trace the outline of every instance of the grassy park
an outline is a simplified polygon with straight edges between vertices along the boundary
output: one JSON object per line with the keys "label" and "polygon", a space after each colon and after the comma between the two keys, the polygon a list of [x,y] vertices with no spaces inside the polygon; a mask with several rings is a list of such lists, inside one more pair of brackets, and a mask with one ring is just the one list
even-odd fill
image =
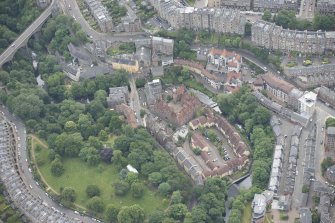
{"label": "grassy park", "polygon": [[[147,214],[156,209],[166,209],[168,202],[162,202],[163,198],[154,191],[151,190],[147,187],[145,187],[145,192],[143,197],[139,199],[133,198],[130,192],[126,195],[121,197],[114,194],[114,189],[111,185],[119,180],[119,173],[114,165],[102,163],[97,166],[89,166],[78,158],[65,158],[63,161],[65,171],[63,175],[59,177],[55,177],[51,172],[51,162],[48,162],[48,156],[49,152],[48,149],[44,143],[42,144],[37,138],[33,138],[32,143],[35,157],[35,160],[45,160],[45,162],[38,166],[39,171],[46,184],[55,191],[60,192],[60,188],[69,187],[74,188],[77,196],[75,203],[81,207],[85,207],[87,202],[89,199],[87,196],[85,191],[87,186],[93,184],[98,186],[101,191],[101,197],[105,205],[112,204],[119,207],[137,204],[141,206]],[[38,144],[43,149],[35,150],[35,149]]]}

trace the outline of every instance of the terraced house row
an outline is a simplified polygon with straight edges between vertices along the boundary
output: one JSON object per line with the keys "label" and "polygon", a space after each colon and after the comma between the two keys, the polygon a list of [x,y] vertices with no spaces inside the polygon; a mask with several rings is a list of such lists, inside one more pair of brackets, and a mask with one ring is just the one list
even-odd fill
{"label": "terraced house row", "polygon": [[273,12],[276,12],[282,9],[286,9],[291,10],[298,11],[299,7],[298,1],[294,0],[208,0],[208,7],[225,7],[237,9],[242,10],[247,10],[260,11],[269,10]]}
{"label": "terraced house row", "polygon": [[252,33],[252,40],[256,45],[264,47],[268,49],[279,50],[287,52],[295,51],[307,54],[322,54],[326,49],[335,50],[335,32],[313,31],[301,31],[286,29],[282,27],[266,21],[259,20],[253,24],[251,29]]}
{"label": "terraced house row", "polygon": [[178,2],[174,0],[148,0],[156,10],[161,17],[169,22],[172,27],[176,29],[183,28],[191,29],[196,31],[199,30],[204,30],[217,32],[224,33],[239,34],[243,36],[246,22],[246,17],[237,10],[231,9],[215,8],[202,8],[186,7]]}
{"label": "terraced house row", "polygon": [[[269,10],[272,12],[277,12],[283,9],[292,10],[298,12],[302,1],[292,0],[208,0],[208,7],[216,8],[219,7],[225,7],[248,11],[250,10],[263,12],[261,11]],[[316,3],[316,11],[323,13],[335,13],[335,0],[318,0]]]}

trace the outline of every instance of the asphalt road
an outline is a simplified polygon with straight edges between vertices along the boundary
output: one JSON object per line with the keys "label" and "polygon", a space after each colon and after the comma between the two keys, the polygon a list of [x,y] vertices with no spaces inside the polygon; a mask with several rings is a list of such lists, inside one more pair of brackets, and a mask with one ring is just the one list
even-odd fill
{"label": "asphalt road", "polygon": [[136,86],[135,79],[132,74],[129,80],[131,90],[130,95],[130,106],[134,111],[139,125],[143,125],[143,123],[142,119],[140,115],[141,106],[138,93]]}
{"label": "asphalt road", "polygon": [[144,32],[139,32],[128,34],[130,33],[101,33],[95,30],[90,26],[81,13],[81,12],[77,3],[76,0],[61,0],[59,3],[63,10],[65,14],[66,14],[72,17],[80,24],[82,28],[87,34],[87,35],[91,36],[94,41],[103,40],[105,40],[110,43],[117,42],[129,42],[134,41],[137,39],[146,39],[146,33]]}
{"label": "asphalt road", "polygon": [[51,14],[53,6],[54,6],[55,0],[52,0],[52,1],[49,7],[45,9],[45,10],[28,28],[12,43],[11,44],[0,56],[0,67],[11,59],[18,49],[22,47],[22,46],[32,35],[46,20]]}
{"label": "asphalt road", "polygon": [[315,5],[316,4],[315,0],[302,0],[300,6],[299,17],[305,19],[312,19],[314,17]]}
{"label": "asphalt road", "polygon": [[81,216],[75,213],[71,210],[67,208],[62,207],[51,199],[42,188],[39,187],[34,179],[32,174],[29,170],[29,161],[27,148],[26,135],[26,129],[22,121],[17,117],[9,112],[6,107],[0,105],[0,111],[3,112],[6,119],[10,121],[13,125],[16,130],[16,136],[18,140],[18,149],[20,154],[20,158],[18,162],[19,172],[23,180],[31,194],[43,200],[49,207],[53,207],[63,213],[72,218],[77,218],[86,223],[96,222],[89,217],[85,216]]}

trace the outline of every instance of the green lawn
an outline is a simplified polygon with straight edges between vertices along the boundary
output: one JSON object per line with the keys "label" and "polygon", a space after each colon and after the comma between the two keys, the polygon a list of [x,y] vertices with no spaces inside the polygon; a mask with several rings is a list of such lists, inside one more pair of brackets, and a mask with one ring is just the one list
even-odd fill
{"label": "green lawn", "polygon": [[251,203],[247,203],[245,206],[245,207],[242,218],[242,223],[250,223],[251,221],[252,214]]}
{"label": "green lawn", "polygon": [[90,167],[78,158],[68,158],[63,160],[65,171],[63,175],[59,177],[54,177],[51,173],[50,169],[51,167],[50,162],[48,162],[48,148],[44,148],[35,154],[36,158],[39,157],[46,160],[45,164],[39,166],[39,170],[50,187],[57,191],[62,187],[72,187],[75,189],[77,197],[76,204],[85,207],[88,200],[85,192],[87,185],[93,184],[98,185],[101,190],[101,197],[106,205],[111,204],[119,207],[137,204],[143,208],[147,214],[156,209],[164,210],[167,206],[167,202],[162,202],[163,198],[154,191],[150,190],[146,187],[144,196],[140,199],[133,199],[130,191],[125,197],[119,197],[115,195],[112,185],[114,182],[118,181],[119,177],[118,172],[114,166],[101,163],[101,165],[96,167]]}

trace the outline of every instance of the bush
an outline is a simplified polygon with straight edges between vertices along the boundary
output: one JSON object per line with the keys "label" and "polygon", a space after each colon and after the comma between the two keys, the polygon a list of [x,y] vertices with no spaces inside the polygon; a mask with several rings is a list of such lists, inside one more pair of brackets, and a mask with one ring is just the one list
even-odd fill
{"label": "bush", "polygon": [[309,193],[309,187],[305,185],[302,187],[302,193]]}
{"label": "bush", "polygon": [[35,148],[35,152],[40,152],[42,150],[42,146],[38,144],[37,144]]}
{"label": "bush", "polygon": [[56,158],[54,159],[56,160],[52,161],[51,166],[51,172],[53,175],[58,177],[62,175],[63,174],[65,169],[64,168],[62,162],[61,163],[60,159]]}
{"label": "bush", "polygon": [[115,195],[119,196],[123,196],[126,195],[130,188],[129,184],[127,182],[123,181],[118,181],[120,182],[117,182],[113,184],[114,188],[115,192],[114,190]]}
{"label": "bush", "polygon": [[134,182],[133,184],[132,182],[131,188],[132,196],[135,198],[141,198],[143,196],[144,192],[144,186],[143,184],[138,182]]}
{"label": "bush", "polygon": [[44,165],[45,163],[45,162],[44,158],[37,156],[36,159],[36,163],[39,167]]}
{"label": "bush", "polygon": [[100,192],[101,194],[99,187],[96,185],[88,185],[86,189],[86,193],[89,198],[91,198],[95,196],[100,196]]}
{"label": "bush", "polygon": [[201,153],[201,149],[200,149],[197,147],[191,150],[193,151],[195,155],[199,156]]}
{"label": "bush", "polygon": [[93,197],[89,200],[87,204],[87,208],[93,211],[94,212],[98,213],[102,213],[104,210],[105,206],[101,198],[96,196],[94,197]]}
{"label": "bush", "polygon": [[164,182],[165,183],[161,183],[158,188],[159,193],[164,196],[168,196],[169,195],[171,191],[171,187],[168,183]]}

